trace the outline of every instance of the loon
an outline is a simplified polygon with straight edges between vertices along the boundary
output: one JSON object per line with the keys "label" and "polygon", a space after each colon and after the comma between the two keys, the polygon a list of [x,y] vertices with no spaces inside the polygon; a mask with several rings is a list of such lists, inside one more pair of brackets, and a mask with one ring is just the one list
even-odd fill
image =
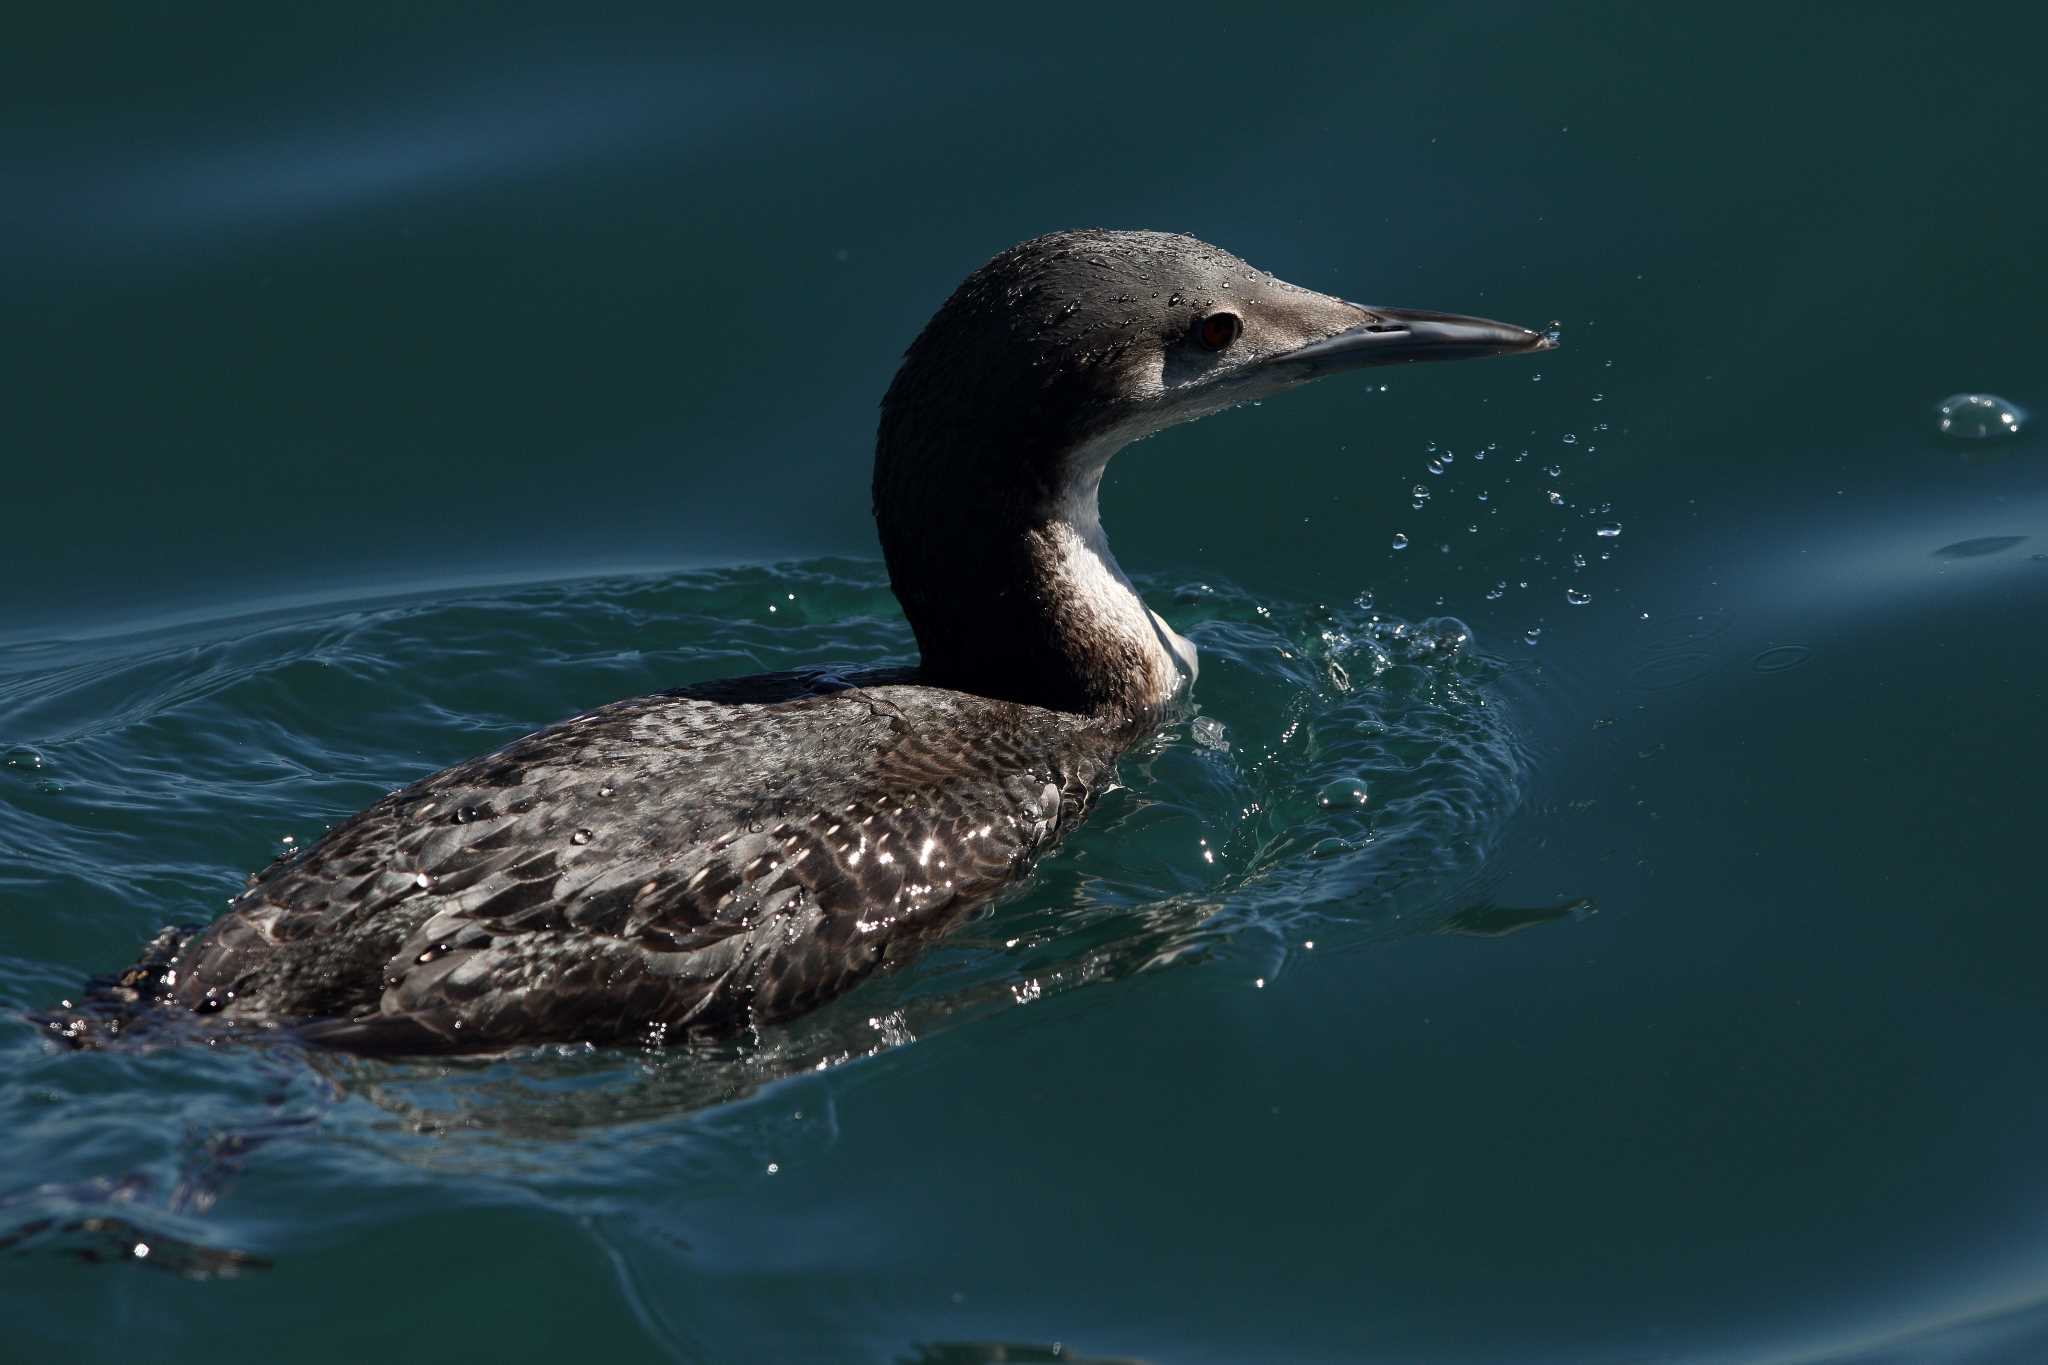
{"label": "loon", "polygon": [[1285,283],[1194,237],[1146,231],[1080,230],[1045,235],[998,254],[959,285],[909,348],[882,402],[871,494],[888,575],[921,651],[917,668],[841,675],[819,668],[730,679],[605,705],[410,784],[257,875],[218,920],[197,931],[164,930],[132,969],[43,1021],[55,1036],[89,1046],[147,1018],[197,1014],[215,1036],[287,1030],[305,1041],[366,1054],[482,1053],[547,1042],[662,1044],[719,1038],[802,1014],[902,959],[1010,887],[1083,816],[1124,752],[1168,716],[1197,674],[1196,649],[1146,606],[1110,552],[1097,511],[1103,469],[1118,449],[1167,427],[1358,367],[1538,351],[1554,342],[1525,328],[1454,314],[1364,306]]}

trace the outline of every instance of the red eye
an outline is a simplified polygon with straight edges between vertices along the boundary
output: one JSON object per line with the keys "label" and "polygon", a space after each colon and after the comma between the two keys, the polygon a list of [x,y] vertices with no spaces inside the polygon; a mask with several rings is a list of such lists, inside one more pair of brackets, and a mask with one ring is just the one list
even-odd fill
{"label": "red eye", "polygon": [[1212,351],[1220,351],[1233,343],[1241,333],[1242,323],[1237,315],[1227,312],[1216,312],[1197,319],[1194,328],[1196,337],[1205,348]]}

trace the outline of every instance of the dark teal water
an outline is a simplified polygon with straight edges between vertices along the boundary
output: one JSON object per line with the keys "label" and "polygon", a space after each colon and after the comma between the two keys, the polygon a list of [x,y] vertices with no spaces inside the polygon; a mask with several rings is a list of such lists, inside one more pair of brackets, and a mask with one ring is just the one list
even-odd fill
{"label": "dark teal water", "polygon": [[[371,8],[291,18],[257,5],[18,19],[0,56],[9,354],[0,609],[0,1219],[0,1302],[21,1359],[424,1358],[908,1361],[2006,1362],[2048,1358],[2048,990],[2038,842],[2047,768],[2048,456],[2039,440],[1944,441],[1934,403],[1976,389],[2048,413],[2040,16],[2018,8],[1475,7],[1288,19],[1232,9],[946,18]],[[874,405],[909,337],[967,269],[1022,236],[1084,223],[1192,230],[1293,281],[1363,299],[1563,324],[1556,354],[1328,384],[1148,441],[1112,469],[1104,519],[1150,602],[1203,649],[1199,720],[1163,732],[1023,896],[819,1015],[715,1053],[560,1052],[457,1065],[371,1063],[276,1049],[67,1055],[18,1018],[119,965],[162,923],[206,917],[255,866],[412,777],[613,697],[760,667],[909,657],[866,518]]]}

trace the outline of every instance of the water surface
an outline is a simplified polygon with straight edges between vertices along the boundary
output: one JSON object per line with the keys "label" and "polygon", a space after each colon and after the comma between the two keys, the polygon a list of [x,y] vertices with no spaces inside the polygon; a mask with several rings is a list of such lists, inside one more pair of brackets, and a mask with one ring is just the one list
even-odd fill
{"label": "water surface", "polygon": [[[278,17],[256,8],[24,22],[9,51],[14,349],[0,582],[0,1092],[0,1296],[27,1357],[460,1356],[960,1362],[988,1359],[1829,1362],[2033,1360],[2048,1348],[2048,1224],[2032,1195],[2048,1130],[2037,828],[2047,761],[2048,471],[2034,430],[1988,445],[1943,438],[1934,405],[1957,392],[2048,404],[2040,326],[2039,19],[2009,12],[1537,11],[1504,5],[1297,22],[1228,9],[1153,20],[699,21],[668,13]],[[1362,299],[1561,324],[1557,353],[1326,384],[1145,442],[1111,470],[1104,518],[1148,600],[1204,653],[1195,710],[1131,755],[1095,817],[1010,900],[914,964],[789,1027],[698,1053],[546,1051],[485,1063],[372,1063],[273,1047],[64,1054],[18,1017],[125,963],[160,924],[206,919],[256,867],[411,778],[608,699],[756,668],[911,657],[866,521],[872,412],[901,348],[962,273],[1023,235],[1083,223],[1189,229],[1295,281]]]}

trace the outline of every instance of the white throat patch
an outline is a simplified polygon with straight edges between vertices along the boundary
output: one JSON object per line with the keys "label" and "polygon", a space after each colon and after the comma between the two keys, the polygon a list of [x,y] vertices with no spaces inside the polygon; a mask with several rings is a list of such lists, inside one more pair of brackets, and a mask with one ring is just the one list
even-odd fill
{"label": "white throat patch", "polygon": [[1196,647],[1171,629],[1164,620],[1147,607],[1111,552],[1099,519],[1099,486],[1109,451],[1095,458],[1095,451],[1085,446],[1069,464],[1071,478],[1058,503],[1050,527],[1057,558],[1055,571],[1068,600],[1101,627],[1132,643],[1150,663],[1149,701],[1157,706],[1169,701],[1192,684],[1199,670]]}

